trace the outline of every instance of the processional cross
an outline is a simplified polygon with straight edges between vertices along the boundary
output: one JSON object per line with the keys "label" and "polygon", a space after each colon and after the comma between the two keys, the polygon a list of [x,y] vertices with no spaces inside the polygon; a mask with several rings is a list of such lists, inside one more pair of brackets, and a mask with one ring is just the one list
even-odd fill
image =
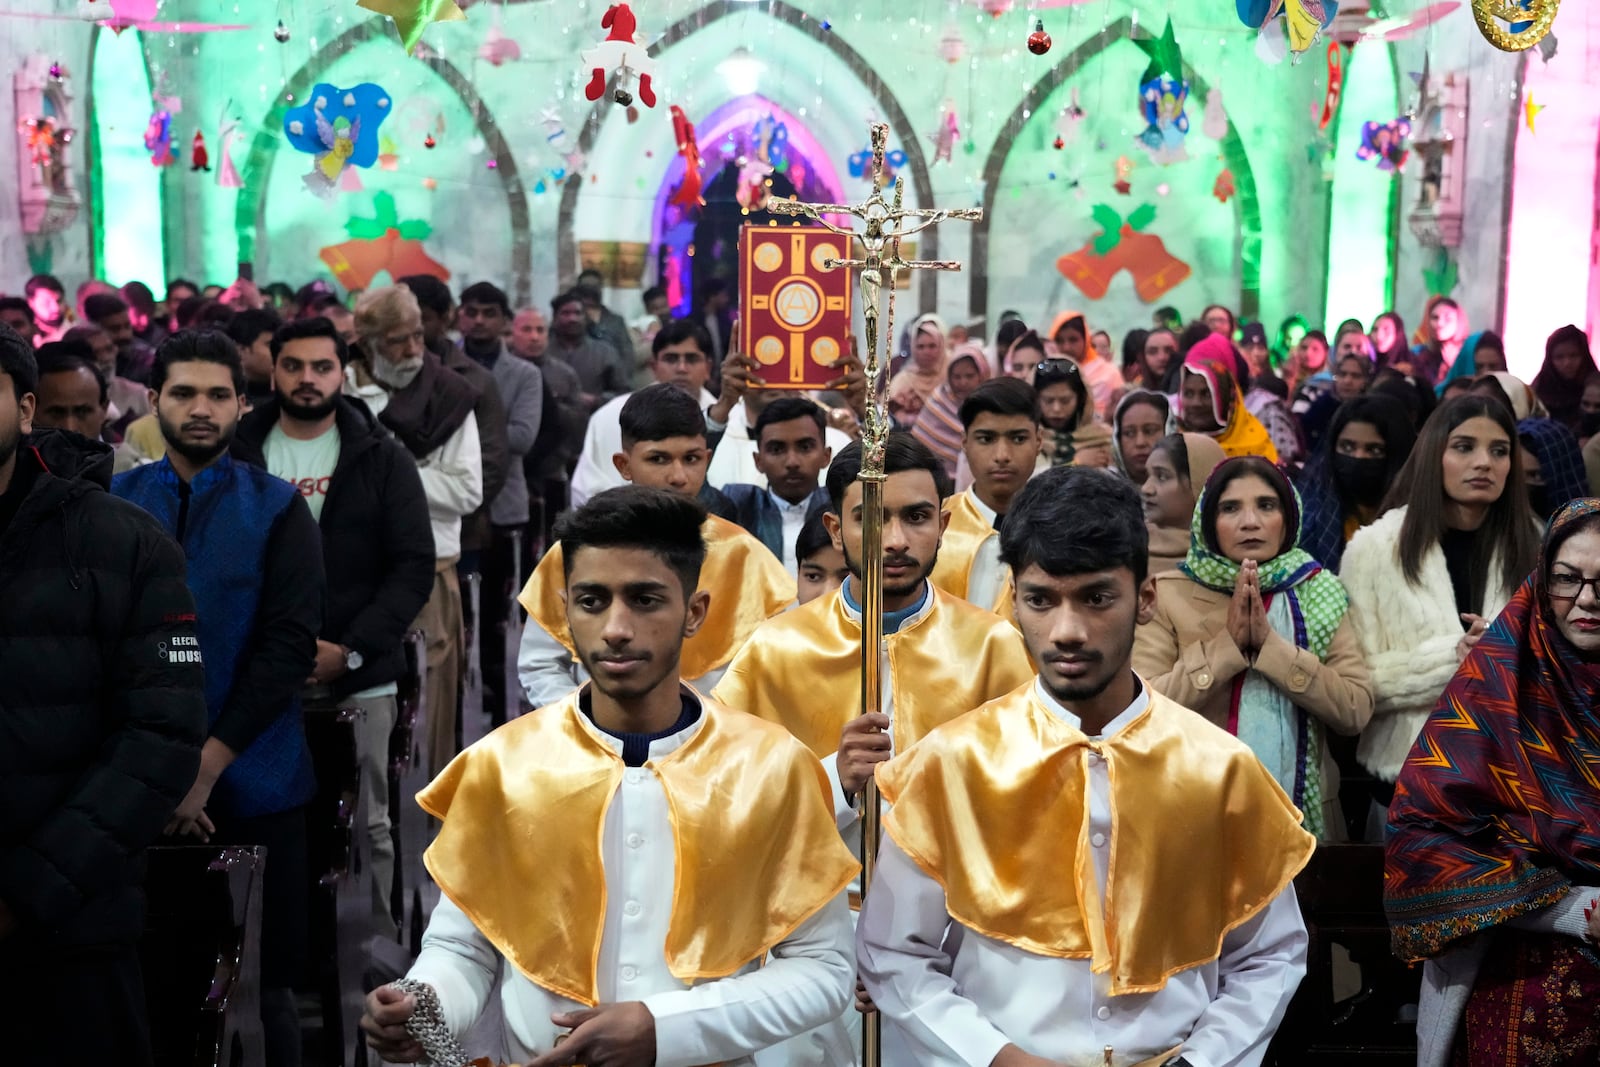
{"label": "processional cross", "polygon": [[[982,208],[944,209],[908,209],[903,206],[903,177],[894,179],[892,199],[885,198],[884,169],[888,124],[874,123],[871,128],[873,194],[858,205],[816,204],[774,199],[766,207],[773,214],[807,218],[836,234],[860,242],[865,255],[858,259],[826,259],[825,267],[858,270],[865,324],[867,401],[862,433],[862,585],[861,707],[864,714],[881,712],[880,647],[882,642],[883,498],[885,454],[890,425],[887,401],[886,359],[880,349],[879,313],[886,318],[885,341],[894,343],[895,278],[902,270],[961,270],[958,260],[905,260],[900,253],[900,241],[948,219],[981,220]],[[862,794],[862,891],[870,887],[881,836],[881,807],[875,779],[869,778]],[[880,1060],[879,1016],[875,1013],[863,1017],[863,1060],[865,1067],[878,1067]],[[832,223],[824,215],[847,215],[864,221],[864,232]],[[889,293],[885,304],[881,294],[886,282]]]}

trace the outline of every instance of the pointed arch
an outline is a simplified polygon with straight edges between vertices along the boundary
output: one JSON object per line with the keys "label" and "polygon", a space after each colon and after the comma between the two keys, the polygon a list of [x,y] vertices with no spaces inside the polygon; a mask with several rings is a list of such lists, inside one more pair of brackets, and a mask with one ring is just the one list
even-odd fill
{"label": "pointed arch", "polygon": [[[990,229],[1001,176],[1013,142],[1054,91],[1092,59],[1119,42],[1132,40],[1133,20],[1125,15],[1083,41],[1029,88],[1000,129],[987,158],[982,175],[984,183],[983,218],[973,226],[972,260],[976,263],[987,263]],[[1260,295],[1261,221],[1257,189],[1245,147],[1230,116],[1226,138],[1220,144],[1235,181],[1240,240],[1241,275],[1240,314],[1251,318],[1259,314]],[[986,316],[988,305],[988,279],[986,270],[971,273],[969,285],[970,314],[978,320]],[[1190,99],[1205,99],[1210,87],[1186,62],[1184,72],[1191,85]]]}
{"label": "pointed arch", "polygon": [[[816,26],[817,19],[784,0],[758,0],[757,4],[738,0],[712,0],[703,7],[670,25],[661,38],[648,48],[652,58],[730,15],[763,14],[800,31]],[[866,90],[881,106],[893,130],[908,132],[914,128],[897,97],[871,64],[837,33],[825,32],[813,38],[841,61],[860,81]],[[576,269],[577,255],[573,223],[581,182],[563,182],[558,221],[558,273]],[[933,194],[926,156],[916,136],[908,136],[903,143],[912,185],[919,204],[932,205]],[[593,104],[579,136],[579,149],[586,154],[591,151],[608,116],[621,113],[607,99]],[[918,279],[920,304],[926,309],[936,306],[937,288],[936,272],[922,272]],[[938,230],[930,229],[919,234],[919,258],[938,258]]]}
{"label": "pointed arch", "polygon": [[[445,82],[475,119],[476,129],[496,163],[495,171],[511,212],[511,260],[513,299],[519,306],[531,299],[532,249],[530,218],[526,191],[519,176],[516,158],[486,103],[459,69],[439,55],[417,56]],[[285,113],[291,105],[284,94],[279,96],[258,126],[241,173],[244,184],[236,200],[235,229],[241,263],[253,261],[256,238],[265,225],[263,215],[273,162],[284,141],[281,132]],[[305,96],[333,63],[359,44],[387,33],[387,19],[370,17],[345,31],[319,50],[292,75],[284,91],[298,100]]]}

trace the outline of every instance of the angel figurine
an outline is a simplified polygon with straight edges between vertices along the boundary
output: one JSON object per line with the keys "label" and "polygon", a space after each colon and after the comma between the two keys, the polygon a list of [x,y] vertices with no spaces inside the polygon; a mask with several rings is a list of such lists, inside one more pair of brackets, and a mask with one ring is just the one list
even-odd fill
{"label": "angel figurine", "polygon": [[330,122],[319,108],[315,113],[318,138],[326,150],[316,156],[313,169],[304,179],[307,186],[320,195],[327,196],[336,188],[360,137],[360,118],[348,119],[341,116]]}
{"label": "angel figurine", "polygon": [[656,97],[652,83],[654,63],[646,48],[635,41],[637,20],[627,3],[610,5],[601,21],[602,28],[610,30],[607,38],[595,47],[584,52],[581,57],[584,66],[592,72],[584,94],[590,100],[598,100],[604,93],[609,74],[614,70],[618,79],[614,100],[625,108],[633,103],[633,94],[626,88],[635,75],[638,80],[638,98],[648,107],[655,107]]}

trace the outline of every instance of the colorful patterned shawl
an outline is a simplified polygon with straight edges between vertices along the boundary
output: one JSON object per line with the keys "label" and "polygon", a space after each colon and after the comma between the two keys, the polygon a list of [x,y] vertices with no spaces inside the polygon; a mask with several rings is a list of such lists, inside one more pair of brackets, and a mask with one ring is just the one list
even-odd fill
{"label": "colorful patterned shawl", "polygon": [[1563,899],[1574,883],[1594,885],[1600,874],[1600,820],[1596,813],[1600,771],[1600,664],[1586,660],[1559,633],[1545,588],[1552,547],[1574,523],[1600,513],[1600,498],[1569,503],[1552,520],[1538,566],[1459,668],[1422,731],[1399,777],[1387,827],[1385,903],[1395,955],[1409,961],[1437,956],[1460,939]]}

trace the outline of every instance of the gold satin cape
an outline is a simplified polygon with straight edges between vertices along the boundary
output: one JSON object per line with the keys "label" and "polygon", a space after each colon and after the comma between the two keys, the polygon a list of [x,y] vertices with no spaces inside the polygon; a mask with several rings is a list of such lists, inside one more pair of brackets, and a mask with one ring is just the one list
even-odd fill
{"label": "gold satin cape", "polygon": [[[830,594],[772,619],[759,628],[732,662],[713,693],[717,700],[784,726],[820,758],[837,752],[843,726],[861,714],[861,628],[847,611],[841,589]],[[892,732],[895,751],[904,751],[938,725],[1011,690],[1034,675],[1019,632],[1003,620],[933,586],[931,611],[885,637],[892,695]]]}
{"label": "gold satin cape", "polygon": [[[598,1003],[597,969],[609,889],[601,853],[606,813],[625,772],[622,758],[581,710],[578,690],[559,702],[513,720],[460,753],[416,798],[443,826],[424,856],[425,865],[443,892],[527,979],[557,995],[591,1006]],[[814,757],[773,725],[702,699],[702,720],[695,734],[674,752],[645,764],[664,788],[676,847],[675,880],[665,956],[672,975],[685,982],[724,977],[761,957],[846,888],[860,868],[838,835],[827,777]]]}
{"label": "gold satin cape", "polygon": [[[956,597],[967,600],[971,571],[978,552],[987,541],[1000,535],[979,510],[969,490],[952,496],[945,502],[944,511],[951,517],[940,541],[938,558],[929,578],[935,586]],[[1009,580],[1003,584],[994,605],[978,605],[1002,617],[1010,616],[1011,584]]]}
{"label": "gold satin cape", "polygon": [[[1260,912],[1307,863],[1316,845],[1291,801],[1245,745],[1147,686],[1148,710],[1107,741],[1092,740],[1046,708],[1030,682],[942,728],[876,770],[886,804],[885,827],[896,844],[946,890],[948,914],[969,928],[1038,956],[1090,959],[1093,973],[1107,973],[1112,995],[1156,992],[1175,974],[1218,959],[1224,935]],[[1088,834],[1088,756],[1093,751],[1106,761],[1111,793],[1111,838],[1105,900],[1101,899]]]}
{"label": "gold satin cape", "polygon": [[[783,566],[761,542],[740,527],[716,516],[708,516],[702,528],[707,554],[697,588],[712,595],[707,617],[700,630],[682,644],[680,672],[684,679],[697,679],[727,664],[759,625],[796,599],[796,585]],[[548,550],[529,578],[517,600],[534,621],[553,636],[577,659],[561,595],[565,585],[562,545],[558,542]]]}

